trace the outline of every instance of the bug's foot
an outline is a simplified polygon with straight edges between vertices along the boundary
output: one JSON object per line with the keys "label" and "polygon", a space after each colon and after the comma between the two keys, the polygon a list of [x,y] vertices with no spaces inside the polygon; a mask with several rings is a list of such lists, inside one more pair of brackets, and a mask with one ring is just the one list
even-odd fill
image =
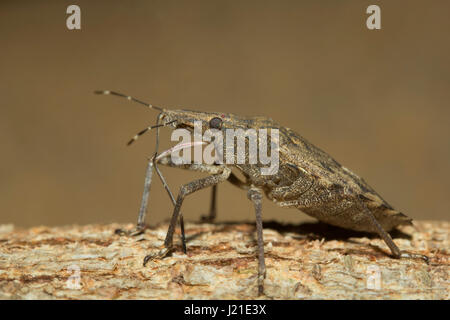
{"label": "bug's foot", "polygon": [[429,257],[421,254],[407,252],[405,251],[401,251],[399,256],[398,257],[398,258],[415,259],[420,259],[424,261],[428,264],[429,262]]}
{"label": "bug's foot", "polygon": [[259,274],[258,277],[258,295],[260,296],[264,295],[264,280],[265,276],[263,274]]}
{"label": "bug's foot", "polygon": [[208,215],[203,215],[200,217],[200,221],[203,223],[210,223],[214,222],[215,219],[213,219],[215,218]]}
{"label": "bug's foot", "polygon": [[216,216],[215,212],[210,212],[210,213],[206,215],[203,215],[200,217],[200,221],[204,223],[213,223],[215,220]]}
{"label": "bug's foot", "polygon": [[144,233],[145,229],[146,229],[146,225],[137,225],[136,227],[131,230],[116,229],[114,233],[118,235],[123,235],[132,237],[137,236],[143,233]]}
{"label": "bug's foot", "polygon": [[157,253],[155,254],[150,254],[145,257],[143,263],[144,268],[148,262],[152,260],[161,259],[165,257],[170,254],[173,250],[173,247],[169,247],[169,248],[166,247],[162,249]]}

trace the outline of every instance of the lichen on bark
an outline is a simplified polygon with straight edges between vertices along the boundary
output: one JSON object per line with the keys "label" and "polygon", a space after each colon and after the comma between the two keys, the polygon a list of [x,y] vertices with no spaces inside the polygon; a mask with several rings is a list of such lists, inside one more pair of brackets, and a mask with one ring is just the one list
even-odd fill
{"label": "lichen on bark", "polygon": [[15,228],[11,225],[0,225],[0,299],[253,299],[257,298],[280,299],[449,299],[449,240],[450,222],[415,222],[415,227],[407,226],[394,233],[394,240],[401,249],[426,254],[431,258],[428,264],[421,260],[391,259],[387,246],[376,236],[348,231],[319,223],[306,223],[299,225],[285,225],[274,222],[264,222],[265,257],[267,269],[264,296],[257,297],[257,268],[255,226],[250,223],[187,224],[188,254],[183,255],[177,234],[175,240],[176,249],[171,256],[143,265],[143,259],[147,254],[156,252],[162,247],[167,227],[167,223],[147,228],[145,233],[136,237],[120,236],[114,232],[117,228],[132,229],[132,225],[115,224],[59,227],[36,227],[28,229]]}

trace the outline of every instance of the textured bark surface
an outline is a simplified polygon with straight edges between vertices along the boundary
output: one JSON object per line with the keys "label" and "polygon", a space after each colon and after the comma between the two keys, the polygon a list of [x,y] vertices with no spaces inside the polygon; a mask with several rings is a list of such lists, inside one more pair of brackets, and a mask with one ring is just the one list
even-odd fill
{"label": "textured bark surface", "polygon": [[29,229],[16,229],[11,225],[0,225],[0,299],[247,299],[262,298],[285,299],[449,299],[449,240],[450,222],[416,222],[416,227],[405,227],[393,234],[395,242],[404,250],[425,254],[430,257],[429,265],[420,260],[398,260],[390,258],[387,246],[379,239],[370,235],[347,231],[322,224],[309,223],[298,225],[283,225],[273,222],[266,222],[264,232],[267,273],[265,284],[265,296],[257,297],[256,275],[257,271],[255,229],[253,224],[240,223],[218,224],[187,224],[188,255],[182,254],[178,235],[175,239],[176,249],[172,255],[161,260],[149,262],[145,268],[142,264],[144,256],[150,253],[156,253],[162,246],[168,224],[148,228],[144,234],[134,237],[115,235],[116,228],[132,229],[133,225],[99,225],[56,227],[37,227]]}

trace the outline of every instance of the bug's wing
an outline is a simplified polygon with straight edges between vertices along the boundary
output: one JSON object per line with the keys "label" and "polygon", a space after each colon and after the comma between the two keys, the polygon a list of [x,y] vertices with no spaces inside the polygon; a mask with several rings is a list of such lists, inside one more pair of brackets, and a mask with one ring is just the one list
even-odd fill
{"label": "bug's wing", "polygon": [[[309,214],[322,218],[322,220],[329,219],[328,223],[335,224],[356,230],[367,231],[364,225],[355,225],[351,220],[359,216],[360,212],[356,205],[358,201],[363,201],[375,216],[378,221],[386,230],[390,230],[395,227],[402,224],[411,224],[411,219],[402,213],[396,210],[390,205],[371,187],[360,177],[340,164],[328,154],[311,143],[292,130],[287,128],[282,128],[280,143],[280,159],[294,163],[310,174],[316,179],[316,183],[323,186],[323,191],[341,193],[336,195],[343,200],[353,202],[355,206],[349,206],[348,212],[341,214],[339,218],[329,217],[332,207],[336,205],[332,203],[324,203],[316,207],[306,208],[298,208]],[[330,186],[339,186],[339,188],[330,188]]]}

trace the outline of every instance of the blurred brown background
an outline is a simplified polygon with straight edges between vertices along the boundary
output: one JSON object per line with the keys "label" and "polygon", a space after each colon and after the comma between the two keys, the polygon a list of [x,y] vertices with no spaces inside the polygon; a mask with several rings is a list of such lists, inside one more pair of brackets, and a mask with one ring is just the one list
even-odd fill
{"label": "blurred brown background", "polygon": [[[448,219],[450,203],[450,125],[449,1],[262,1],[2,1],[0,5],[0,144],[0,223],[13,223],[21,226],[124,222],[135,222],[140,202],[147,157],[153,153],[154,135],[149,133],[130,148],[124,145],[135,133],[154,122],[156,113],[119,98],[93,95],[95,89],[118,90],[157,105],[268,116],[295,130],[367,180],[389,203],[416,219]],[[219,220],[254,220],[254,213],[245,193],[229,184],[219,186]],[[169,217],[173,209],[160,182],[155,179],[151,194],[148,222],[155,223]],[[182,210],[187,220],[196,220],[208,210],[210,189],[188,197]],[[297,222],[308,218],[296,209],[282,209],[265,200],[264,219]],[[176,194],[179,186],[199,176],[195,173],[161,167]],[[81,7],[82,31],[69,31],[66,27],[66,6],[75,3]],[[366,28],[366,9],[371,3],[381,6],[382,30],[372,32]],[[170,138],[167,130],[162,140]]]}

